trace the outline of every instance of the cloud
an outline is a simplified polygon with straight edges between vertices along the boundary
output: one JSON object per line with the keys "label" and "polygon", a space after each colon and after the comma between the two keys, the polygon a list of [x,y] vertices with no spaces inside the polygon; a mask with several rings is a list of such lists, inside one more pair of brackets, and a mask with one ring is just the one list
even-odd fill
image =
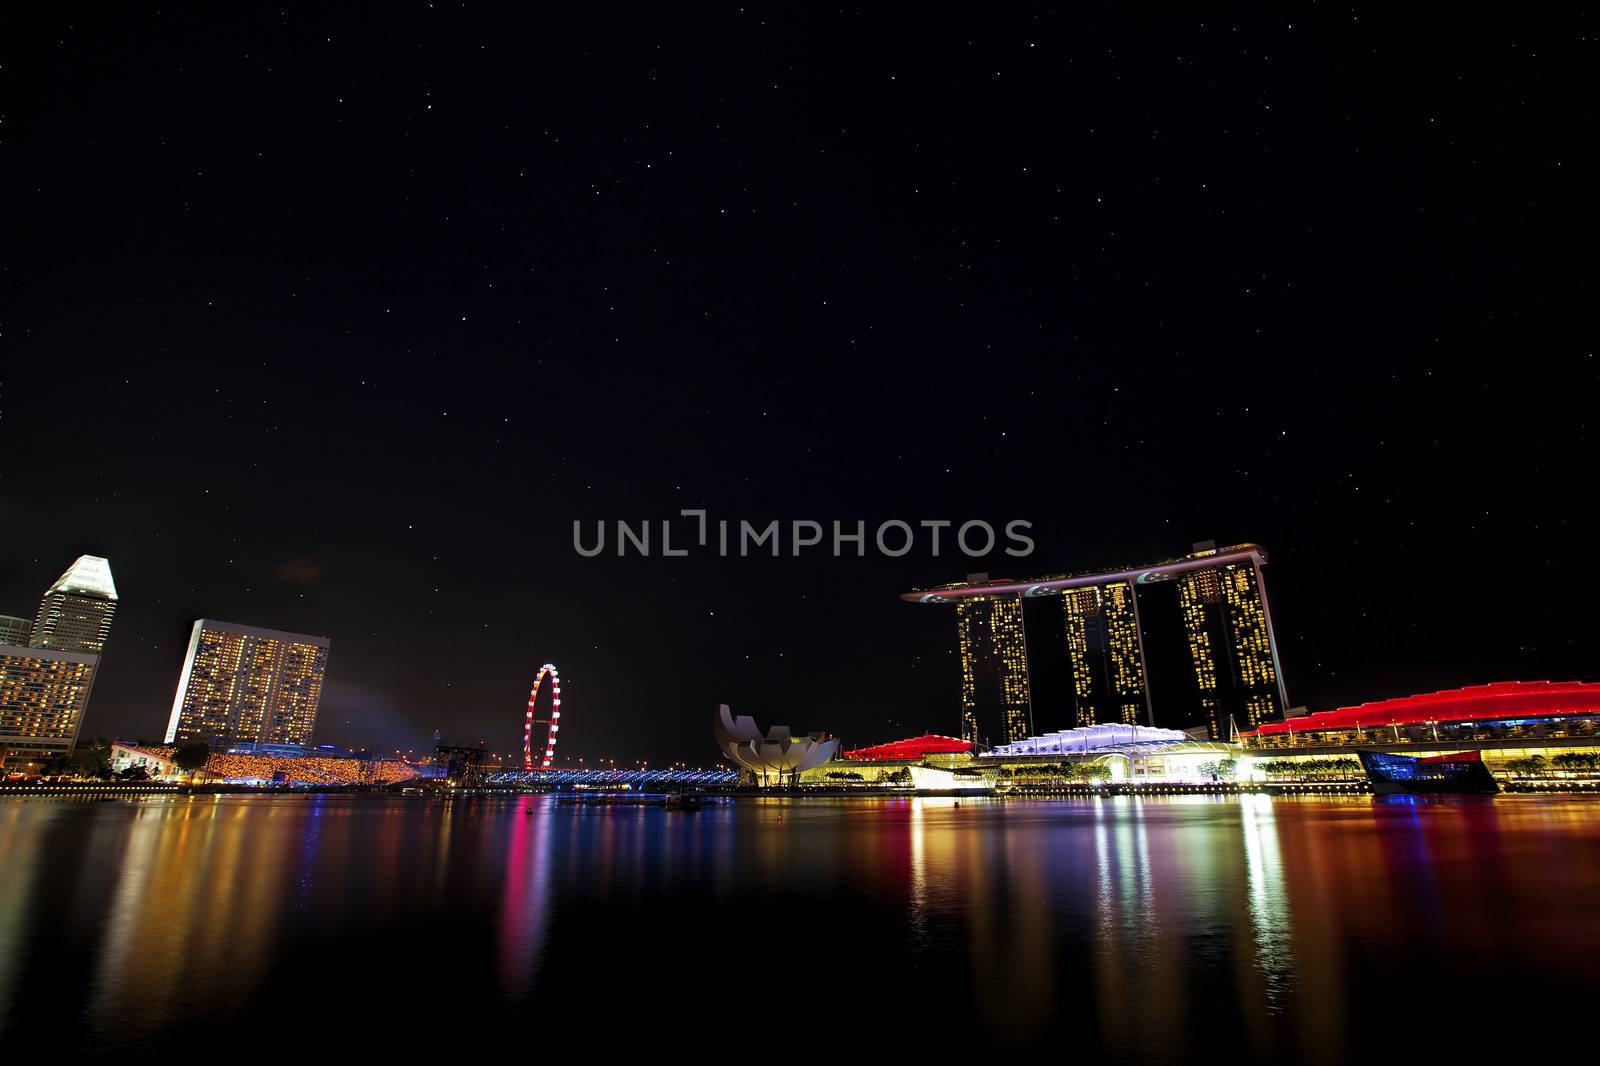
{"label": "cloud", "polygon": [[309,557],[301,557],[278,563],[273,570],[273,580],[279,583],[306,586],[316,585],[320,582],[323,572],[323,566],[319,560]]}

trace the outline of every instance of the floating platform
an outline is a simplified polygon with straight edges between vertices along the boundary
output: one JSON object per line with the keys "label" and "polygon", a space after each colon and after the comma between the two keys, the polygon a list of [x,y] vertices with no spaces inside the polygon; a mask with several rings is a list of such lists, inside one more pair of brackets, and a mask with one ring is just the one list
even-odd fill
{"label": "floating platform", "polygon": [[1481,752],[1476,750],[1428,757],[1416,757],[1363,749],[1356,752],[1374,793],[1380,795],[1411,794],[1497,794],[1500,790],[1499,785],[1482,760]]}

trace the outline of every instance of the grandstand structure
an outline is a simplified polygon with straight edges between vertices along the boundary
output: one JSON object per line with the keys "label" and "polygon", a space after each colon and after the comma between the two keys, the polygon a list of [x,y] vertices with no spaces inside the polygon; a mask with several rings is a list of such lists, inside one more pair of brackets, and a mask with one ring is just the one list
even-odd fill
{"label": "grandstand structure", "polygon": [[488,774],[485,780],[486,785],[503,787],[586,788],[667,788],[732,786],[738,783],[740,771],[723,768],[701,769],[668,769],[638,768],[634,769],[547,769],[511,770]]}

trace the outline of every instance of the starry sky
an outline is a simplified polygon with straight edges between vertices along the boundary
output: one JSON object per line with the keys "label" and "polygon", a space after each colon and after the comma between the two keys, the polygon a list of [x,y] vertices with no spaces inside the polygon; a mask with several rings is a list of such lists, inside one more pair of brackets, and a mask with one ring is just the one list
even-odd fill
{"label": "starry sky", "polygon": [[[1287,4],[1160,17],[1122,5],[1053,5],[959,12],[707,4],[648,9],[434,2],[329,11],[321,5],[45,5],[0,31],[0,180],[5,198],[0,305],[0,613],[31,614],[44,587],[80,552],[109,556],[122,598],[84,736],[153,737],[163,730],[191,622],[201,616],[330,636],[333,645],[316,740],[418,749],[431,733],[515,749],[528,682],[546,660],[564,673],[564,755],[710,762],[714,704],[863,743],[958,727],[953,614],[899,602],[898,593],[983,570],[1014,577],[1165,559],[1204,539],[1263,544],[1291,702],[1320,707],[1459,684],[1545,678],[1599,680],[1592,538],[1594,358],[1593,18],[1507,5],[1479,17],[1412,20],[1389,5]],[[737,521],[1029,520],[1031,558],[901,557],[579,557],[572,523],[662,521],[684,507]]]}

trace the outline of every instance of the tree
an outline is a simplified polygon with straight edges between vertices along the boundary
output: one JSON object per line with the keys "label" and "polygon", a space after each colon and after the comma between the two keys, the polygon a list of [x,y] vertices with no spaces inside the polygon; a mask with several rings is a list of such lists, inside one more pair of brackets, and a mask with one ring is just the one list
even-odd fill
{"label": "tree", "polygon": [[172,761],[180,769],[191,773],[202,768],[210,754],[209,745],[202,741],[186,743],[178,746],[172,757]]}
{"label": "tree", "polygon": [[1092,782],[1106,780],[1110,775],[1109,768],[1101,763],[1082,762],[1073,765],[1074,777],[1081,781]]}
{"label": "tree", "polygon": [[108,746],[96,744],[77,747],[68,764],[71,772],[78,777],[105,778],[112,776],[110,764],[110,750]]}
{"label": "tree", "polygon": [[1295,777],[1318,776],[1352,777],[1360,776],[1362,772],[1358,760],[1346,757],[1266,760],[1256,765],[1258,769],[1269,776],[1288,776]]}

